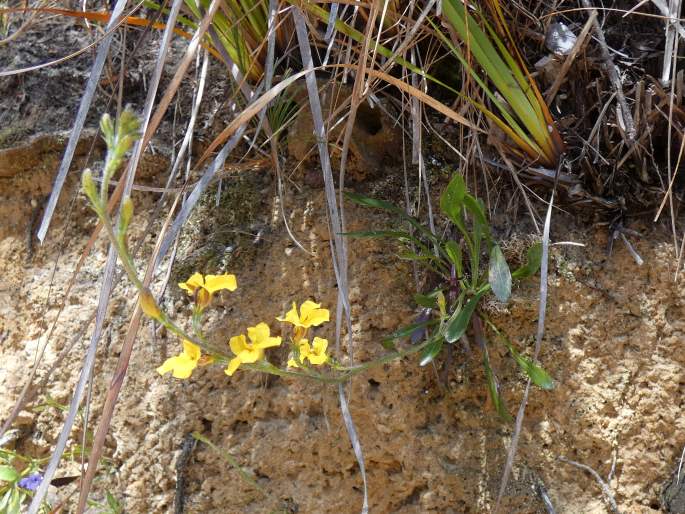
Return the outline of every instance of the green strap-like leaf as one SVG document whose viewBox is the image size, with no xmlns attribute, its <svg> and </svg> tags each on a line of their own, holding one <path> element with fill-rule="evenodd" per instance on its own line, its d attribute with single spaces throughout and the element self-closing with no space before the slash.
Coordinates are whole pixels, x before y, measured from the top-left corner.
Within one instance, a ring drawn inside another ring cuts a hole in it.
<svg viewBox="0 0 685 514">
<path fill-rule="evenodd" d="M 456 242 L 452 240 L 448 240 L 444 245 L 444 249 L 450 261 L 455 267 L 457 277 L 459 278 L 463 276 L 463 257 L 462 252 L 460 246 Z"/>
<path fill-rule="evenodd" d="M 444 340 L 443 338 L 438 338 L 438 339 L 428 344 L 421 352 L 420 357 L 420 366 L 424 366 L 433 361 L 435 357 L 439 354 L 442 348 Z"/>
<path fill-rule="evenodd" d="M 539 241 L 529 248 L 527 252 L 527 263 L 523 266 L 519 268 L 512 273 L 512 278 L 517 279 L 521 279 L 529 277 L 535 274 L 540 268 L 542 256 L 542 245 Z"/>
<path fill-rule="evenodd" d="M 552 377 L 540 366 L 536 364 L 529 358 L 520 354 L 508 338 L 490 321 L 486 319 L 487 324 L 495 333 L 503 344 L 505 345 L 520 368 L 531 380 L 537 386 L 546 390 L 550 390 L 554 388 L 554 383 Z"/>
<path fill-rule="evenodd" d="M 514 420 L 509 413 L 503 400 L 499 393 L 499 386 L 495 375 L 490 364 L 489 355 L 486 347 L 483 347 L 483 363 L 487 379 L 490 396 L 497 413 L 506 421 L 510 422 Z"/>
<path fill-rule="evenodd" d="M 452 343 L 460 339 L 465 333 L 468 327 L 472 315 L 477 305 L 484 293 L 483 291 L 479 291 L 476 295 L 469 300 L 463 308 L 454 313 L 448 322 L 446 331 L 445 338 L 448 343 Z"/>
<path fill-rule="evenodd" d="M 376 208 L 405 215 L 403 210 L 391 203 L 386 201 L 373 198 L 357 193 L 349 192 L 345 192 L 345 197 L 357 204 L 369 207 Z"/>
</svg>

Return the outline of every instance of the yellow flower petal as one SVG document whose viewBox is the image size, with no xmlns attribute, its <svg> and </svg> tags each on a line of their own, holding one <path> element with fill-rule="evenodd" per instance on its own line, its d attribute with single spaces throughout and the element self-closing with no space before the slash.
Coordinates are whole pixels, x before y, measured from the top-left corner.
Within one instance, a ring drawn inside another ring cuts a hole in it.
<svg viewBox="0 0 685 514">
<path fill-rule="evenodd" d="M 247 329 L 248 337 L 253 344 L 257 344 L 266 339 L 269 338 L 270 332 L 270 328 L 265 322 L 261 322 L 253 327 L 248 327 Z"/>
<path fill-rule="evenodd" d="M 199 272 L 195 272 L 185 283 L 180 283 L 178 284 L 180 288 L 186 290 L 190 295 L 194 294 L 195 290 L 200 287 L 204 287 L 204 278 Z"/>
<path fill-rule="evenodd" d="M 235 275 L 229 274 L 224 274 L 222 275 L 206 275 L 204 281 L 204 288 L 211 294 L 223 289 L 233 291 L 237 289 L 237 281 Z"/>
<path fill-rule="evenodd" d="M 299 359 L 301 363 L 304 363 L 304 361 L 307 357 L 310 354 L 311 350 L 308 340 L 301 339 L 298 343 Z"/>
<path fill-rule="evenodd" d="M 292 358 L 290 358 L 287 363 L 287 367 L 294 368 L 299 368 L 299 363 L 298 365 L 297 361 Z"/>
<path fill-rule="evenodd" d="M 303 326 L 300 321 L 300 318 L 297 311 L 297 307 L 295 302 L 293 302 L 293 306 L 291 310 L 289 310 L 283 318 L 276 317 L 276 320 L 284 322 L 288 322 L 296 326 Z"/>
<path fill-rule="evenodd" d="M 231 350 L 236 356 L 243 352 L 243 351 L 247 349 L 247 344 L 245 336 L 241 334 L 242 335 L 231 337 L 229 343 Z"/>
<path fill-rule="evenodd" d="M 325 363 L 328 359 L 328 355 L 326 355 L 326 350 L 328 345 L 328 341 L 326 339 L 315 337 L 313 341 L 313 351 L 307 356 L 310 362 L 315 365 L 320 365 Z"/>
<path fill-rule="evenodd" d="M 225 368 L 225 372 L 228 376 L 232 376 L 234 373 L 239 367 L 242 362 L 238 357 L 236 357 L 230 361 L 226 369 Z"/>
<path fill-rule="evenodd" d="M 252 363 L 256 362 L 264 357 L 264 350 L 257 348 L 248 348 L 240 353 L 237 357 L 244 363 Z"/>
<path fill-rule="evenodd" d="M 161 366 L 157 368 L 157 372 L 162 375 L 171 371 L 173 377 L 181 379 L 189 378 L 196 367 L 201 357 L 201 349 L 193 343 L 183 339 L 183 352 L 176 356 L 167 359 Z"/>
<path fill-rule="evenodd" d="M 312 344 L 314 353 L 319 354 L 323 354 L 325 353 L 327 349 L 328 343 L 327 339 L 318 337 L 315 337 Z"/>
<path fill-rule="evenodd" d="M 201 350 L 199 346 L 187 340 L 183 340 L 183 353 L 187 355 L 191 359 L 197 361 L 201 358 Z"/>
<path fill-rule="evenodd" d="M 159 374 L 163 375 L 171 371 L 174 378 L 182 379 L 186 379 L 190 377 L 197 364 L 198 361 L 191 358 L 186 353 L 182 353 L 168 359 L 156 370 Z"/>
<path fill-rule="evenodd" d="M 262 349 L 281 345 L 281 337 L 270 337 L 270 328 L 266 323 L 262 322 L 254 327 L 248 327 L 247 332 L 249 337 L 253 344 L 254 348 Z"/>
<path fill-rule="evenodd" d="M 300 315 L 302 326 L 308 327 L 316 326 L 329 321 L 330 317 L 329 311 L 326 309 L 321 309 L 320 305 L 310 300 L 306 300 L 301 306 L 300 311 L 301 317 Z"/>
</svg>

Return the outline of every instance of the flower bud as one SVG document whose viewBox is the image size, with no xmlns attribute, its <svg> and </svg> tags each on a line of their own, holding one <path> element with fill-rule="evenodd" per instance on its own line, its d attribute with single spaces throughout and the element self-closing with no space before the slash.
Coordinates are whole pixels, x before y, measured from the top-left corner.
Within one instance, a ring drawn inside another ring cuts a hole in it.
<svg viewBox="0 0 685 514">
<path fill-rule="evenodd" d="M 100 123 L 100 129 L 103 135 L 103 137 L 108 147 L 113 146 L 114 140 L 114 125 L 112 119 L 106 112 L 101 118 Z"/>
<path fill-rule="evenodd" d="M 140 294 L 139 303 L 140 301 L 140 306 L 144 313 L 149 317 L 153 319 L 159 320 L 161 317 L 161 311 L 150 290 L 146 288 Z"/>
<path fill-rule="evenodd" d="M 134 205 L 130 197 L 127 196 L 123 201 L 121 207 L 120 211 L 119 228 L 119 236 L 123 237 L 125 234 L 132 218 L 134 211 Z"/>
<path fill-rule="evenodd" d="M 97 190 L 93 179 L 91 170 L 88 168 L 82 173 L 82 186 L 85 193 L 93 205 L 96 206 L 98 202 Z"/>
</svg>

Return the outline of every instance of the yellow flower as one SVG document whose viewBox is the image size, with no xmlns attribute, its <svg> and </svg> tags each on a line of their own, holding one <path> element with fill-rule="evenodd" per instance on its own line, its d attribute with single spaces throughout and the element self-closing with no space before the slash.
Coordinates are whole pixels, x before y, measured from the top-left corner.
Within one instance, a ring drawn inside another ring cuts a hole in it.
<svg viewBox="0 0 685 514">
<path fill-rule="evenodd" d="M 305 358 L 310 351 L 310 347 L 308 341 L 304 339 L 300 339 L 297 344 L 298 344 L 298 348 L 299 362 L 292 357 L 288 360 L 287 367 L 298 368 L 300 367 L 300 363 L 304 363 Z"/>
<path fill-rule="evenodd" d="M 254 327 L 248 327 L 247 332 L 250 341 L 249 343 L 244 335 L 235 336 L 230 339 L 229 343 L 231 351 L 237 356 L 230 361 L 228 366 L 224 372 L 231 377 L 241 364 L 246 363 L 252 363 L 256 362 L 264 357 L 264 349 L 271 347 L 275 347 L 281 345 L 281 337 L 270 337 L 270 327 L 266 323 L 262 322 Z"/>
<path fill-rule="evenodd" d="M 298 343 L 299 362 L 293 358 L 290 358 L 287 363 L 288 367 L 297 368 L 307 359 L 314 365 L 320 365 L 326 363 L 329 357 L 326 353 L 328 342 L 326 339 L 315 337 L 311 346 L 310 345 L 308 340 L 302 338 Z"/>
<path fill-rule="evenodd" d="M 306 357 L 313 365 L 320 365 L 325 363 L 328 359 L 326 352 L 328 344 L 328 340 L 316 336 L 313 340 L 311 348 L 307 340 L 303 340 L 299 342 L 300 362 L 303 362 Z"/>
<path fill-rule="evenodd" d="M 189 295 L 195 296 L 197 305 L 203 310 L 211 301 L 213 294 L 223 289 L 234 291 L 237 287 L 237 283 L 235 275 L 230 274 L 216 275 L 203 275 L 196 272 L 185 282 L 178 284 L 180 288 L 186 290 Z"/>
<path fill-rule="evenodd" d="M 190 341 L 184 340 L 182 353 L 166 360 L 161 366 L 157 368 L 157 372 L 162 375 L 166 374 L 167 372 L 171 371 L 174 378 L 184 379 L 189 378 L 197 365 L 201 357 L 201 351 L 199 347 Z"/>
<path fill-rule="evenodd" d="M 291 310 L 287 312 L 283 318 L 275 318 L 279 321 L 284 321 L 290 323 L 296 327 L 307 328 L 320 325 L 325 322 L 328 322 L 330 317 L 329 310 L 320 308 L 320 305 L 310 300 L 308 300 L 301 304 L 299 315 L 295 301 Z"/>
</svg>

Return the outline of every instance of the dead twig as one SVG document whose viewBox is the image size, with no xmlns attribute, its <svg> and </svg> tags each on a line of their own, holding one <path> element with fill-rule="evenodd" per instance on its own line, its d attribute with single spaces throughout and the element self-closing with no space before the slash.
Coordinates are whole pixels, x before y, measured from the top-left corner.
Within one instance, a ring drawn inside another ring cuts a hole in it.
<svg viewBox="0 0 685 514">
<path fill-rule="evenodd" d="M 626 137 L 631 144 L 635 141 L 636 131 L 631 112 L 628 107 L 626 99 L 623 92 L 621 80 L 616 66 L 610 54 L 603 32 L 599 23 L 595 17 L 593 22 L 593 26 L 600 48 L 601 53 L 607 72 L 610 81 L 616 93 L 617 100 L 621 111 L 621 115 L 626 132 Z M 591 17 L 594 12 L 595 16 L 597 12 L 590 0 L 582 0 L 583 6 L 588 9 Z"/>
<path fill-rule="evenodd" d="M 559 456 L 558 460 L 574 466 L 592 475 L 593 477 L 600 486 L 602 490 L 604 500 L 608 505 L 612 513 L 617 514 L 621 514 L 614 497 L 608 485 L 595 470 L 588 466 L 565 458 L 566 457 Z"/>
</svg>

